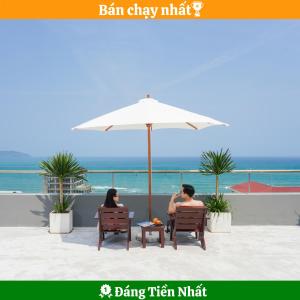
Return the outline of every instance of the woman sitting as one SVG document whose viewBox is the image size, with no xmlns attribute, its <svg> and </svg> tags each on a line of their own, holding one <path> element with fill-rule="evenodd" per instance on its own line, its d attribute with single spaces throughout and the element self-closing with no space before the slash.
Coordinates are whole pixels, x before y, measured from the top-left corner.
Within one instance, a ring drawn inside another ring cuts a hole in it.
<svg viewBox="0 0 300 300">
<path fill-rule="evenodd" d="M 121 207 L 125 206 L 123 204 L 119 203 L 120 198 L 116 189 L 112 188 L 107 191 L 105 202 L 102 206 L 108 208 L 112 208 Z"/>
<path fill-rule="evenodd" d="M 107 191 L 105 202 L 100 206 L 107 208 L 112 208 L 123 207 L 124 205 L 120 203 L 119 202 L 120 198 L 116 189 L 112 188 Z M 126 230 L 120 230 L 120 232 L 126 232 Z M 114 232 L 114 234 L 118 234 L 118 232 Z"/>
</svg>

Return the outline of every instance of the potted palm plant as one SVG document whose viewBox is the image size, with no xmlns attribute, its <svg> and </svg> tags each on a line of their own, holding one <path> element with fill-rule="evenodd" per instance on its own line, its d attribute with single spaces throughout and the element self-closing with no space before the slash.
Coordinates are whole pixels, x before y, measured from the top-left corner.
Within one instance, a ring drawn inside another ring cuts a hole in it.
<svg viewBox="0 0 300 300">
<path fill-rule="evenodd" d="M 203 153 L 201 157 L 201 173 L 208 175 L 215 175 L 215 194 L 208 197 L 206 204 L 209 214 L 209 218 L 207 224 L 208 230 L 212 232 L 231 232 L 231 216 L 230 207 L 228 201 L 224 197 L 222 193 L 219 193 L 219 176 L 225 173 L 229 173 L 233 170 L 235 166 L 228 148 L 225 152 L 221 149 L 220 151 L 208 151 Z"/>
<path fill-rule="evenodd" d="M 58 201 L 54 205 L 54 209 L 50 212 L 49 217 L 49 221 L 50 233 L 68 233 L 72 231 L 73 227 L 73 219 L 72 206 L 64 193 L 64 181 L 68 178 L 81 179 L 85 180 L 85 174 L 87 170 L 81 167 L 78 162 L 71 153 L 58 153 L 46 161 L 42 161 L 40 164 L 40 168 L 44 171 L 42 175 L 52 177 L 56 177 L 58 180 L 59 190 L 59 194 Z"/>
</svg>

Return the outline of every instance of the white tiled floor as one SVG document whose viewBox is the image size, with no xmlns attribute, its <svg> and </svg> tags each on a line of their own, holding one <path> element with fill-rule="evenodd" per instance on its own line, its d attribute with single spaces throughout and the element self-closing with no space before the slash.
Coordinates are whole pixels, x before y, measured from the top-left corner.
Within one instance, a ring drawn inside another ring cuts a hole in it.
<svg viewBox="0 0 300 300">
<path fill-rule="evenodd" d="M 134 239 L 135 235 L 141 231 L 138 227 L 133 229 L 133 239 L 129 252 L 125 247 L 125 233 L 115 236 L 110 234 L 99 253 L 97 249 L 97 242 L 98 234 L 95 228 L 75 228 L 71 234 L 65 235 L 48 234 L 47 228 L 4 228 L 0 228 L 0 279 L 122 279 L 296 279 L 300 280 L 300 226 L 233 226 L 230 234 L 214 234 L 206 232 L 207 251 L 202 250 L 192 236 L 187 235 L 178 237 L 178 251 L 174 250 L 168 239 L 165 248 L 161 249 L 158 244 L 147 245 L 147 249 L 142 249 L 140 243 Z"/>
</svg>

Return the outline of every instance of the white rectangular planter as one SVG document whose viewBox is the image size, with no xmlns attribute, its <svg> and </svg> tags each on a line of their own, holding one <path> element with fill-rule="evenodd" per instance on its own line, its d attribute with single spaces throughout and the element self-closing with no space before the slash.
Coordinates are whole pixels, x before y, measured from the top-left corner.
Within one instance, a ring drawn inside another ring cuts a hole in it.
<svg viewBox="0 0 300 300">
<path fill-rule="evenodd" d="M 72 231 L 73 227 L 73 214 L 72 209 L 70 212 L 66 213 L 57 213 L 51 212 L 49 215 L 49 224 L 50 230 L 49 228 L 50 233 L 69 233 Z"/>
<path fill-rule="evenodd" d="M 207 227 L 210 232 L 221 233 L 227 233 L 231 232 L 231 213 L 229 212 L 227 213 L 209 213 L 209 218 L 207 221 Z"/>
</svg>

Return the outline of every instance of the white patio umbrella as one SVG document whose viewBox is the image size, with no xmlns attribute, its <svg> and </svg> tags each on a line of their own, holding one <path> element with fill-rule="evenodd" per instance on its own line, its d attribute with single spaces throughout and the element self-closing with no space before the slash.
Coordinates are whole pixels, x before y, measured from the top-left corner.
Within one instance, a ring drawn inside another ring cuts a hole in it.
<svg viewBox="0 0 300 300">
<path fill-rule="evenodd" d="M 152 220 L 152 171 L 151 148 L 151 130 L 159 129 L 172 128 L 187 129 L 198 130 L 217 125 L 229 126 L 227 124 L 205 116 L 162 103 L 154 99 L 147 95 L 146 98 L 140 100 L 135 104 L 131 105 L 103 115 L 72 128 L 74 130 L 90 130 L 101 131 L 124 130 L 147 130 L 148 138 L 148 196 L 149 220 Z"/>
</svg>

